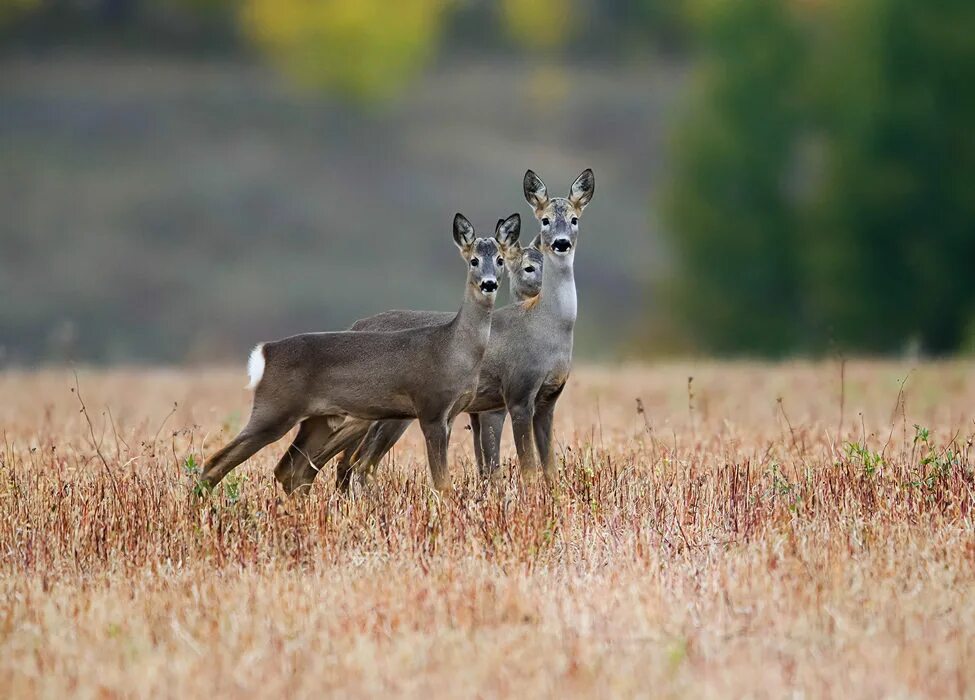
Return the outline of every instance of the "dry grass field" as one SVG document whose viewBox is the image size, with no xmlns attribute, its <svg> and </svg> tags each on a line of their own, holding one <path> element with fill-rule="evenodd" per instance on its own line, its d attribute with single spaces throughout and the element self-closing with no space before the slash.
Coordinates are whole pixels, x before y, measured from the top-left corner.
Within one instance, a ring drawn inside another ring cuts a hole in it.
<svg viewBox="0 0 975 700">
<path fill-rule="evenodd" d="M 474 477 L 469 435 L 459 418 L 451 446 L 455 493 L 440 501 L 428 492 L 420 440 L 412 430 L 374 481 L 350 499 L 339 497 L 326 473 L 308 498 L 285 500 L 271 473 L 284 441 L 258 454 L 208 498 L 193 494 L 196 469 L 245 419 L 250 405 L 242 371 L 79 371 L 82 406 L 70 370 L 0 375 L 0 697 L 265 697 L 392 694 L 405 696 L 920 697 L 971 697 L 975 689 L 975 533 L 973 529 L 975 364 L 920 364 L 830 362 L 771 365 L 712 363 L 577 369 L 557 416 L 562 491 L 555 499 L 537 484 L 523 485 L 509 466 L 498 483 L 484 487 Z"/>
</svg>

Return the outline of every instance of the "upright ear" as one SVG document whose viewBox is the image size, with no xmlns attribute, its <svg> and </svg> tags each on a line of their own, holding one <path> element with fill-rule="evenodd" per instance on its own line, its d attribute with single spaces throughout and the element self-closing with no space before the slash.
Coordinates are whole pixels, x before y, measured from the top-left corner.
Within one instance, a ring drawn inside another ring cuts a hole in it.
<svg viewBox="0 0 975 700">
<path fill-rule="evenodd" d="M 453 237 L 456 244 L 461 251 L 465 256 L 475 239 L 475 232 L 473 227 L 469 220 L 460 213 L 456 213 L 454 218 L 453 225 Z"/>
<path fill-rule="evenodd" d="M 506 249 L 513 245 L 517 242 L 520 235 L 521 221 L 520 215 L 516 213 L 498 223 L 495 236 L 502 249 Z"/>
<path fill-rule="evenodd" d="M 541 253 L 541 246 L 542 244 L 541 235 L 539 232 L 529 245 L 529 248 L 533 248 Z"/>
<path fill-rule="evenodd" d="M 518 266 L 523 256 L 524 252 L 520 244 L 517 241 L 509 246 L 500 246 L 506 265 Z"/>
<path fill-rule="evenodd" d="M 591 169 L 585 169 L 573 183 L 570 189 L 569 199 L 572 204 L 579 209 L 583 209 L 588 205 L 592 198 L 594 193 L 594 175 Z"/>
<path fill-rule="evenodd" d="M 544 209 L 548 202 L 547 188 L 540 178 L 532 171 L 532 170 L 528 169 L 525 174 L 523 184 L 524 195 L 528 203 L 536 210 Z"/>
</svg>

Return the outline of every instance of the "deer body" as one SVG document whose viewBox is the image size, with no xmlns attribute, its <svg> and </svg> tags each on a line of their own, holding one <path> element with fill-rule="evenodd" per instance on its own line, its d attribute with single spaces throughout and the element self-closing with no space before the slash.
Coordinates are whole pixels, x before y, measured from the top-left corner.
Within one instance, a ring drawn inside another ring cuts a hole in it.
<svg viewBox="0 0 975 700">
<path fill-rule="evenodd" d="M 288 453 L 303 453 L 308 445 L 330 435 L 343 416 L 372 420 L 392 418 L 419 418 L 426 439 L 428 460 L 434 485 L 439 489 L 449 485 L 445 456 L 451 420 L 474 398 L 480 366 L 489 340 L 497 280 L 503 268 L 499 255 L 508 244 L 516 240 L 521 223 L 517 216 L 507 219 L 506 228 L 499 227 L 498 239 L 474 239 L 473 227 L 461 215 L 455 216 L 454 236 L 463 256 L 470 261 L 462 309 L 435 322 L 390 332 L 346 332 L 302 334 L 257 346 L 249 363 L 255 392 L 251 419 L 238 436 L 209 460 L 202 478 L 206 484 L 213 486 L 237 465 L 302 421 L 302 426 Z"/>
<path fill-rule="evenodd" d="M 302 334 L 265 344 L 260 347 L 267 368 L 256 389 L 255 402 L 272 402 L 276 410 L 303 417 L 312 416 L 349 415 L 370 419 L 398 417 L 421 418 L 436 414 L 454 403 L 465 405 L 473 398 L 477 383 L 477 372 L 490 336 L 491 306 L 468 294 L 461 311 L 440 323 L 391 332 L 352 333 L 346 332 Z M 393 358 L 409 358 L 409 368 L 401 361 Z"/>
<path fill-rule="evenodd" d="M 544 184 L 529 170 L 525 178 L 525 193 L 543 227 L 539 242 L 543 255 L 541 291 L 538 297 L 497 309 L 492 318 L 492 338 L 481 365 L 476 395 L 465 411 L 471 413 L 479 471 L 486 476 L 499 466 L 500 433 L 505 409 L 511 414 L 517 452 L 522 471 L 535 472 L 540 463 L 548 479 L 554 478 L 555 464 L 552 442 L 553 411 L 570 373 L 577 300 L 573 266 L 578 217 L 591 199 L 594 188 L 592 173 L 587 170 L 573 184 L 569 198 L 548 199 Z M 318 452 L 320 464 L 342 449 L 347 450 L 337 469 L 337 485 L 347 489 L 353 461 L 366 472 L 374 467 L 408 427 L 410 420 L 385 420 L 370 425 L 363 422 L 348 426 L 349 436 L 341 445 L 334 442 Z M 359 332 L 389 331 L 440 322 L 445 318 L 443 312 L 397 310 L 384 312 L 357 322 L 351 328 Z M 292 488 L 309 484 L 317 472 L 309 469 Z M 354 455 L 348 449 L 359 436 L 365 436 Z M 487 420 L 483 426 L 477 413 Z"/>
</svg>

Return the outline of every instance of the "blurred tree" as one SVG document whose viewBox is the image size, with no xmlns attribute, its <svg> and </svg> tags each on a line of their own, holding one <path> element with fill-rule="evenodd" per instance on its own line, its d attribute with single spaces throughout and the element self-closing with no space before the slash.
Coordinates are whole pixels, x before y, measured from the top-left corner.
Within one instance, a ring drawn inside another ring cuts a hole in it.
<svg viewBox="0 0 975 700">
<path fill-rule="evenodd" d="M 681 267 L 672 289 L 676 309 L 692 339 L 702 348 L 716 352 L 776 354 L 801 350 L 822 350 L 834 343 L 843 348 L 874 352 L 894 351 L 916 341 L 925 350 L 941 354 L 958 348 L 975 315 L 975 279 L 969 268 L 975 256 L 975 98 L 970 87 L 975 80 L 975 5 L 961 0 L 875 0 L 852 4 L 834 0 L 811 4 L 755 0 L 701 0 L 695 7 L 703 53 L 698 82 L 688 113 L 676 131 L 673 181 L 665 207 Z"/>
<path fill-rule="evenodd" d="M 511 36 L 522 45 L 530 49 L 549 50 L 560 47 L 567 42 L 573 23 L 573 0 L 501 0 L 501 11 L 504 25 Z"/>
<path fill-rule="evenodd" d="M 713 3 L 696 17 L 704 52 L 688 114 L 676 130 L 672 177 L 666 208 L 681 268 L 670 289 L 677 312 L 685 321 L 695 345 L 721 353 L 758 352 L 772 355 L 794 346 L 798 297 L 795 213 L 790 206 L 786 184 L 799 117 L 794 90 L 801 64 L 801 39 L 792 29 L 784 5 L 776 0 L 737 0 Z"/>
<path fill-rule="evenodd" d="M 975 4 L 964 0 L 933 0 L 921 3 L 904 0 L 875 1 L 836 6 L 833 23 L 845 28 L 842 45 L 824 55 L 831 81 L 821 80 L 823 89 L 817 96 L 827 138 L 825 186 L 810 219 L 810 301 L 818 327 L 830 329 L 840 345 L 870 351 L 888 351 L 918 341 L 923 349 L 940 354 L 958 349 L 975 315 L 975 137 Z"/>
<path fill-rule="evenodd" d="M 634 32 L 638 37 L 643 38 L 652 46 L 668 50 L 682 49 L 688 34 L 688 17 L 687 0 L 620 0 L 614 3 L 607 3 L 606 13 L 614 12 L 620 29 Z"/>
<path fill-rule="evenodd" d="M 365 101 L 387 96 L 398 89 L 423 66 L 433 52 L 449 0 L 320 0 L 244 0 L 243 21 L 246 30 L 291 77 L 304 84 L 332 89 L 356 100 Z"/>
<path fill-rule="evenodd" d="M 18 18 L 26 12 L 35 8 L 40 4 L 40 0 L 0 0 L 0 25 Z"/>
</svg>

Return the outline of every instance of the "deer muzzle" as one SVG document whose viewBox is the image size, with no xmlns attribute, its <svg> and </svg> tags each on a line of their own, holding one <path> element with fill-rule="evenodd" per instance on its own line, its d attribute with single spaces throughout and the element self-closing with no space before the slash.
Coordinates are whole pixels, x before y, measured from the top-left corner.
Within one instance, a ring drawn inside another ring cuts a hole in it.
<svg viewBox="0 0 975 700">
<path fill-rule="evenodd" d="M 557 238 L 551 245 L 553 250 L 558 253 L 566 253 L 571 249 L 572 245 L 568 239 L 564 238 Z"/>
</svg>

